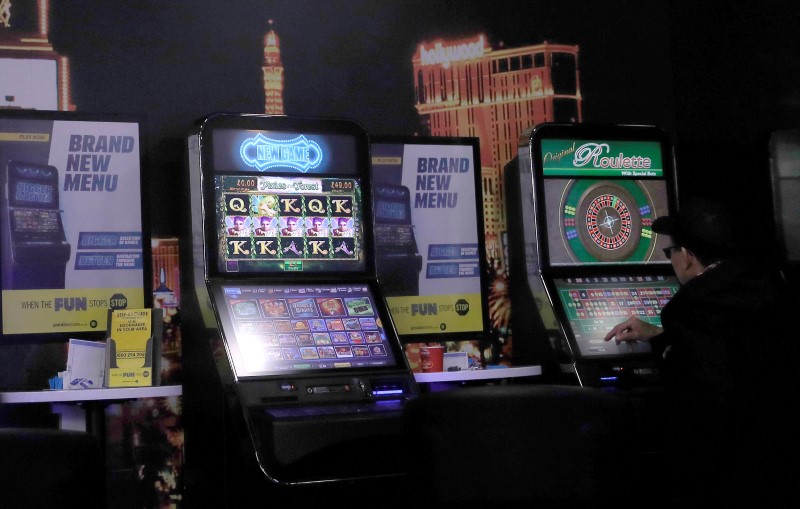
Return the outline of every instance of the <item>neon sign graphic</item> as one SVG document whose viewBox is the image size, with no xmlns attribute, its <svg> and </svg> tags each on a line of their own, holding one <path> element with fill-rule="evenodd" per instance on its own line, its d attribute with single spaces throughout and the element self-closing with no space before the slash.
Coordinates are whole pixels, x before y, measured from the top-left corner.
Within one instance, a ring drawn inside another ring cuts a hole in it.
<svg viewBox="0 0 800 509">
<path fill-rule="evenodd" d="M 240 157 L 245 164 L 261 171 L 277 167 L 288 167 L 296 169 L 304 173 L 319 166 L 323 159 L 323 153 L 321 147 L 315 142 L 308 139 L 302 135 L 290 140 L 275 140 L 258 133 L 255 137 L 246 139 L 240 146 Z"/>
<path fill-rule="evenodd" d="M 487 49 L 483 35 L 479 35 L 474 41 L 445 46 L 440 40 L 436 42 L 427 50 L 423 43 L 419 45 L 420 60 L 423 66 L 441 64 L 444 68 L 448 68 L 451 62 L 455 62 L 474 59 L 482 58 Z"/>
</svg>

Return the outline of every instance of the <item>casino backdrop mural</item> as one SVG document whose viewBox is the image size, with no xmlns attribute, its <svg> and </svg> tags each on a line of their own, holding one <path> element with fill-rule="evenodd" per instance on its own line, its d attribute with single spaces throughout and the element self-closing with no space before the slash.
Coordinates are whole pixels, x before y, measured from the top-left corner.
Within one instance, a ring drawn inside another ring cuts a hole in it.
<svg viewBox="0 0 800 509">
<path fill-rule="evenodd" d="M 148 117 L 152 192 L 157 196 L 175 187 L 182 151 L 178 144 L 190 123 L 212 111 L 224 111 L 354 118 L 375 135 L 475 136 L 479 138 L 486 254 L 489 260 L 490 315 L 494 334 L 504 345 L 494 363 L 514 364 L 505 239 L 507 232 L 502 169 L 515 156 L 521 131 L 545 121 L 654 123 L 668 129 L 673 125 L 670 96 L 668 32 L 658 17 L 667 15 L 666 5 L 597 6 L 573 1 L 502 2 L 466 4 L 458 2 L 372 2 L 364 0 L 325 2 L 265 1 L 255 6 L 249 2 L 172 4 L 150 9 L 124 4 L 110 11 L 103 2 L 88 1 L 72 4 L 17 0 L 5 13 L 0 35 L 5 43 L 0 54 L 0 69 L 10 70 L 0 82 L 6 107 L 44 107 L 63 110 L 157 113 Z M 568 208 L 586 202 L 580 189 L 567 189 L 563 233 L 570 256 L 598 257 L 603 244 L 626 240 L 620 249 L 639 249 L 647 256 L 647 195 L 646 188 L 609 189 L 598 186 L 595 192 L 618 198 L 609 208 L 596 203 L 586 214 L 599 214 L 596 233 L 570 232 Z M 183 209 L 182 197 L 171 192 L 171 200 L 156 200 L 151 214 L 153 235 L 179 235 L 185 227 L 175 220 Z M 52 86 L 41 93 L 54 99 L 39 103 L 26 98 L 34 83 L 40 88 L 43 80 L 14 71 L 21 62 L 46 54 L 49 63 L 35 62 L 36 66 L 52 66 Z M 147 40 L 137 38 L 134 27 L 154 26 Z M 79 35 L 92 31 L 91 41 Z M 472 351 L 472 345 L 451 345 Z M 236 30 L 217 30 L 222 24 Z"/>
<path fill-rule="evenodd" d="M 342 0 L 325 2 L 302 0 L 159 2 L 122 2 L 110 7 L 107 1 L 50 2 L 46 0 L 0 0 L 0 109 L 33 109 L 146 115 L 142 142 L 149 177 L 142 192 L 151 196 L 149 224 L 153 238 L 185 236 L 189 226 L 181 222 L 189 200 L 184 194 L 184 136 L 193 121 L 218 111 L 354 118 L 374 135 L 479 137 L 480 161 L 492 345 L 468 341 L 447 346 L 492 364 L 515 365 L 514 339 L 508 289 L 507 231 L 502 169 L 516 156 L 520 134 L 530 126 L 546 121 L 656 124 L 670 131 L 674 125 L 667 2 L 587 2 L 575 0 L 503 0 L 491 2 Z M 563 211 L 552 243 L 563 246 L 564 260 L 609 260 L 622 250 L 632 249 L 642 258 L 650 257 L 649 222 L 660 213 L 657 195 L 646 183 L 620 186 L 605 177 L 578 186 L 565 177 L 551 189 L 561 197 Z M 12 355 L 0 355 L 0 385 L 11 387 L 46 385 L 46 380 L 31 380 L 28 374 L 55 371 L 64 359 L 40 353 L 50 345 L 0 345 Z M 30 366 L 50 358 L 48 366 Z"/>
</svg>

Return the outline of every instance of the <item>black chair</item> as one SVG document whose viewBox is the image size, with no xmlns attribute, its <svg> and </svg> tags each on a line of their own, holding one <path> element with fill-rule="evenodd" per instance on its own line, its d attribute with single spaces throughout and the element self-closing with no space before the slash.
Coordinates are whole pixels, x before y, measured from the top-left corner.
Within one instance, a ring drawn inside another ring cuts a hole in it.
<svg viewBox="0 0 800 509">
<path fill-rule="evenodd" d="M 83 432 L 52 429 L 15 428 L 0 428 L 0 499 L 4 507 L 28 507 L 62 509 L 70 507 L 104 508 L 106 504 L 106 477 L 103 452 L 98 436 Z"/>
<path fill-rule="evenodd" d="M 636 430 L 636 412 L 627 397 L 600 389 L 553 385 L 502 385 L 463 388 L 444 392 L 425 394 L 407 404 L 404 413 L 409 440 L 407 461 L 411 488 L 420 504 L 439 507 L 454 507 L 468 504 L 472 507 L 602 507 L 613 504 L 618 507 L 642 502 L 638 495 L 648 489 L 641 483 L 653 472 L 643 472 L 636 453 L 641 442 Z"/>
</svg>

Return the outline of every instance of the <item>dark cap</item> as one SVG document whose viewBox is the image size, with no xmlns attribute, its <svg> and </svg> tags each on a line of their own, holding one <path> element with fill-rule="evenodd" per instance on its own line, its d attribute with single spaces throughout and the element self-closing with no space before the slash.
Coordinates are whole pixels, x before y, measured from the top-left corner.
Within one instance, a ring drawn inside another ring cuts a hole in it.
<svg viewBox="0 0 800 509">
<path fill-rule="evenodd" d="M 694 198 L 682 206 L 676 215 L 658 217 L 653 223 L 652 228 L 656 233 L 670 235 L 674 245 L 686 248 L 691 251 L 705 264 L 729 257 L 733 254 L 735 246 L 733 232 L 728 214 L 722 206 L 717 203 L 701 198 Z"/>
</svg>

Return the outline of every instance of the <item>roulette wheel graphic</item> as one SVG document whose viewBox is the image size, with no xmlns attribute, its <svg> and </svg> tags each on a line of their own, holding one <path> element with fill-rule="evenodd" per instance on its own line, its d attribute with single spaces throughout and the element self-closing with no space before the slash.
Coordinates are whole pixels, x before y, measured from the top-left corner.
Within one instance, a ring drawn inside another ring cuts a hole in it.
<svg viewBox="0 0 800 509">
<path fill-rule="evenodd" d="M 655 247 L 651 226 L 655 218 L 652 200 L 647 191 L 640 183 L 631 181 L 595 180 L 571 180 L 564 189 L 560 206 L 560 217 L 562 239 L 573 260 L 586 263 L 597 262 L 615 263 L 625 261 L 644 261 L 649 259 Z"/>
</svg>

